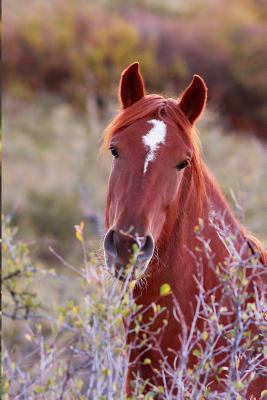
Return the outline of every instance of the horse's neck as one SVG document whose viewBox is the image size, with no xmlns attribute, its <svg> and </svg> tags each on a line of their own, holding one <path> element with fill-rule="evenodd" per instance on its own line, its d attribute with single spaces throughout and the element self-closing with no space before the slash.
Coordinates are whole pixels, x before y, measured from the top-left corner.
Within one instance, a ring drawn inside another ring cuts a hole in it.
<svg viewBox="0 0 267 400">
<path fill-rule="evenodd" d="M 185 268 L 191 275 L 195 266 L 194 262 L 200 255 L 199 248 L 203 247 L 204 241 L 209 241 L 209 248 L 215 263 L 222 262 L 228 254 L 228 250 L 225 246 L 222 236 L 233 234 L 235 238 L 234 245 L 240 247 L 244 241 L 244 235 L 241 227 L 235 218 L 215 181 L 211 176 L 209 172 L 205 168 L 203 177 L 205 182 L 206 195 L 202 194 L 203 198 L 201 209 L 193 206 L 199 199 L 200 194 L 193 188 L 188 192 L 188 196 L 178 205 L 176 222 L 170 235 L 165 241 L 165 246 L 161 248 L 161 258 L 163 265 L 171 266 L 174 273 L 184 273 Z M 207 257 L 202 253 L 202 262 L 208 264 Z"/>
<path fill-rule="evenodd" d="M 177 201 L 176 206 L 168 216 L 166 224 L 170 229 L 164 229 L 164 235 L 156 246 L 157 250 L 151 266 L 153 273 L 146 278 L 145 292 L 141 286 L 136 291 L 136 296 L 140 298 L 141 303 L 151 301 L 158 296 L 158 289 L 160 285 L 166 282 L 170 283 L 177 298 L 181 306 L 187 307 L 188 298 L 193 298 L 195 295 L 195 282 L 193 277 L 196 275 L 198 262 L 202 262 L 201 263 L 205 277 L 205 286 L 211 288 L 216 284 L 216 278 L 210 269 L 209 260 L 207 256 L 211 256 L 215 266 L 220 262 L 223 262 L 229 253 L 222 239 L 223 230 L 234 233 L 237 239 L 234 244 L 240 247 L 240 243 L 244 243 L 244 237 L 242 229 L 232 213 L 218 186 L 207 170 L 204 170 L 205 187 L 207 195 L 202 198 L 202 208 L 193 206 L 199 199 L 200 193 L 193 189 L 188 191 L 188 181 L 181 190 L 186 194 Z M 204 254 L 203 249 L 203 244 L 206 240 L 210 250 L 209 254 Z M 220 233 L 216 228 L 216 223 L 223 229 Z M 215 216 L 215 220 L 212 224 L 211 217 L 213 213 Z"/>
</svg>

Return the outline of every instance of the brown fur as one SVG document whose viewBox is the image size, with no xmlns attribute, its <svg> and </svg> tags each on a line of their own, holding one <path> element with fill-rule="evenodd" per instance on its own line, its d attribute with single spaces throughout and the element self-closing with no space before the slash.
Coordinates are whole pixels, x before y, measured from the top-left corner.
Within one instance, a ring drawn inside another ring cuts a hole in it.
<svg viewBox="0 0 267 400">
<path fill-rule="evenodd" d="M 219 188 L 201 158 L 199 140 L 193 125 L 205 106 L 207 94 L 205 83 L 199 77 L 195 78 L 180 100 L 168 99 L 158 95 L 144 95 L 145 90 L 139 87 L 141 83 L 139 70 L 135 66 L 136 86 L 132 70 L 129 80 L 129 69 L 124 72 L 121 83 L 123 108 L 106 129 L 104 133 L 103 148 L 108 148 L 112 144 L 117 146 L 121 157 L 115 160 L 109 183 L 106 211 L 106 228 L 126 229 L 133 224 L 140 235 L 152 234 L 156 245 L 155 253 L 147 268 L 145 280 L 145 289 L 137 283 L 134 293 L 136 303 L 146 308 L 155 301 L 166 308 L 165 316 L 169 323 L 160 342 L 161 351 L 170 363 L 174 362 L 174 357 L 170 349 L 179 352 L 180 346 L 178 338 L 181 328 L 173 316 L 172 311 L 174 304 L 170 295 L 159 299 L 159 288 L 164 283 L 169 283 L 173 294 L 185 317 L 186 323 L 190 326 L 194 314 L 196 287 L 193 277 L 196 273 L 196 266 L 191 254 L 195 252 L 198 242 L 194 234 L 194 229 L 200 217 L 204 222 L 204 236 L 211 239 L 210 243 L 215 265 L 224 261 L 227 251 L 213 228 L 209 223 L 209 212 L 213 210 L 222 215 L 225 222 L 236 235 L 236 245 L 239 249 L 247 240 L 252 241 L 251 247 L 260 253 L 262 262 L 267 262 L 266 253 L 260 242 L 246 232 L 234 217 Z M 145 152 L 141 137 L 148 131 L 147 121 L 152 118 L 162 119 L 167 125 L 167 144 L 160 149 L 156 161 L 152 163 L 145 178 L 142 171 Z M 153 371 L 160 368 L 160 357 L 157 350 L 150 349 L 145 352 L 138 362 L 134 362 L 140 351 L 136 349 L 131 352 L 129 360 L 131 364 L 128 375 L 127 394 L 131 394 L 131 381 L 138 372 L 145 379 L 151 379 L 160 386 L 162 382 Z M 206 290 L 212 289 L 217 283 L 215 274 L 211 272 L 207 260 L 203 260 L 203 268 Z M 175 161 L 181 161 L 189 151 L 191 155 L 190 166 L 176 175 L 174 171 Z M 258 396 L 262 388 L 262 381 L 251 388 L 250 394 Z M 158 319 L 151 328 L 154 333 L 161 325 L 163 319 Z M 129 345 L 136 340 L 136 334 L 132 333 L 126 337 Z M 147 357 L 151 359 L 153 367 L 144 365 L 143 360 Z M 143 321 L 149 321 L 152 312 L 145 312 Z M 127 88 L 130 97 L 127 104 Z M 193 355 L 190 362 L 194 362 Z"/>
</svg>

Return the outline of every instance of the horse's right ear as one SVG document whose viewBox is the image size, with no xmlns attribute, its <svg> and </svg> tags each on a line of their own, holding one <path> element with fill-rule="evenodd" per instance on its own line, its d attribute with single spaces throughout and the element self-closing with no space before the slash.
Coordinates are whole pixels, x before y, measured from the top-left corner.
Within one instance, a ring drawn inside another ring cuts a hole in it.
<svg viewBox="0 0 267 400">
<path fill-rule="evenodd" d="M 119 98 L 122 108 L 124 109 L 130 106 L 140 99 L 145 96 L 145 91 L 143 79 L 141 74 L 139 70 L 139 63 L 135 62 L 129 66 L 122 72 L 120 81 L 119 90 Z"/>
</svg>

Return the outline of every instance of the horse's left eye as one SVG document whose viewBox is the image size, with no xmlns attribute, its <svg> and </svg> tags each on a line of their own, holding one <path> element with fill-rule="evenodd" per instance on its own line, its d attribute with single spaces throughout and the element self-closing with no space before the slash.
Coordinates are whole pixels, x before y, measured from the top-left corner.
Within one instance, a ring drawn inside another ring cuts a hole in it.
<svg viewBox="0 0 267 400">
<path fill-rule="evenodd" d="M 181 170 L 185 168 L 189 163 L 187 160 L 183 160 L 183 161 L 176 165 L 176 169 L 179 170 Z"/>
</svg>

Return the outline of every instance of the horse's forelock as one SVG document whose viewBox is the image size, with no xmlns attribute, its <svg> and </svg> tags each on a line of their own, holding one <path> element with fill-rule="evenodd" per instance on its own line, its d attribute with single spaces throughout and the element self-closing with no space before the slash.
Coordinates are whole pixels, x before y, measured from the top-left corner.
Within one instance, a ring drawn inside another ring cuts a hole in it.
<svg viewBox="0 0 267 400">
<path fill-rule="evenodd" d="M 170 98 L 165 98 L 162 96 L 154 94 L 150 94 L 145 96 L 128 108 L 121 110 L 113 120 L 109 124 L 104 131 L 102 145 L 102 149 L 106 150 L 109 146 L 111 138 L 122 128 L 138 120 L 156 114 L 164 120 L 172 121 L 180 127 L 182 131 L 186 133 L 189 140 L 192 135 L 190 134 L 193 129 L 190 123 L 180 109 L 177 100 Z"/>
<path fill-rule="evenodd" d="M 163 106 L 165 100 L 162 96 L 156 95 L 147 95 L 129 107 L 120 111 L 117 115 L 108 125 L 104 131 L 103 139 L 102 144 L 102 150 L 108 149 L 111 139 L 119 130 L 133 122 L 140 119 L 151 115 L 156 112 L 159 108 Z"/>
</svg>

